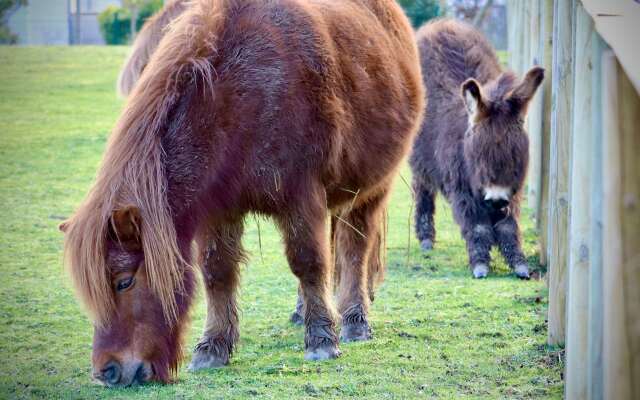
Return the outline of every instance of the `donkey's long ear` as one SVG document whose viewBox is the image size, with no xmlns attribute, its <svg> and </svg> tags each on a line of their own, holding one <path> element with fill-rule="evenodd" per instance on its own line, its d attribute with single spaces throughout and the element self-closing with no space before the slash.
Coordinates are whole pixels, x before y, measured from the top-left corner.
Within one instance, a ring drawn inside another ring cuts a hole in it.
<svg viewBox="0 0 640 400">
<path fill-rule="evenodd" d="M 536 91 L 544 79 L 545 70 L 540 67 L 534 67 L 529 70 L 520 84 L 514 89 L 508 99 L 521 114 L 526 113 L 528 104 L 536 93 Z"/>
<path fill-rule="evenodd" d="M 475 122 L 482 116 L 486 109 L 481 88 L 477 81 L 473 79 L 469 79 L 462 84 L 462 95 L 469 117 L 469 122 Z"/>
<path fill-rule="evenodd" d="M 140 235 L 141 229 L 141 218 L 139 209 L 137 207 L 130 206 L 114 211 L 111 218 L 109 231 L 113 238 L 128 247 L 141 248 L 141 239 Z"/>
</svg>

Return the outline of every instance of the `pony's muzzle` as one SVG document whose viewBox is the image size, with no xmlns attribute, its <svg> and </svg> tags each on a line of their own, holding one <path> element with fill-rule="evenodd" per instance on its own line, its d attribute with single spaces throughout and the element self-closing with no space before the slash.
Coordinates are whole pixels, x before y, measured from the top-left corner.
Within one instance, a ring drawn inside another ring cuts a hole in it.
<svg viewBox="0 0 640 400">
<path fill-rule="evenodd" d="M 142 384 L 150 380 L 152 374 L 151 370 L 144 362 L 138 361 L 131 361 L 124 364 L 124 365 L 115 360 L 111 360 L 102 367 L 99 372 L 94 373 L 94 377 L 103 384 L 108 387 L 123 386 L 130 386 Z"/>
</svg>

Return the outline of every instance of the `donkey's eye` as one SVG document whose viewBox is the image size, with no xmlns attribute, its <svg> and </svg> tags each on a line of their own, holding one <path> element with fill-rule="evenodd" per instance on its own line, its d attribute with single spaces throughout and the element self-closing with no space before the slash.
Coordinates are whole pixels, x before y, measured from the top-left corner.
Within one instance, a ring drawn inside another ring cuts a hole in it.
<svg viewBox="0 0 640 400">
<path fill-rule="evenodd" d="M 129 278 L 125 278 L 118 281 L 116 287 L 116 291 L 120 292 L 124 291 L 128 289 L 133 285 L 134 281 L 134 277 L 127 277 Z"/>
</svg>

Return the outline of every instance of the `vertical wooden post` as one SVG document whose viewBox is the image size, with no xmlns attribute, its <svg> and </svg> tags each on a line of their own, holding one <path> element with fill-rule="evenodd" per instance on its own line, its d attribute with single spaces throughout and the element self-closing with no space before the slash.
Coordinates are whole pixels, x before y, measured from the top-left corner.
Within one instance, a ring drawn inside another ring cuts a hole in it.
<svg viewBox="0 0 640 400">
<path fill-rule="evenodd" d="M 540 0 L 541 36 L 541 63 L 546 71 L 546 77 L 542 87 L 540 96 L 542 100 L 541 153 L 541 168 L 540 189 L 538 219 L 540 265 L 548 265 L 549 251 L 548 231 L 549 227 L 549 189 L 550 155 L 551 117 L 553 110 L 552 92 L 553 58 L 553 27 L 554 9 L 553 0 Z"/>
<path fill-rule="evenodd" d="M 518 4 L 517 0 L 514 0 L 506 3 L 508 18 L 507 16 L 508 38 L 508 50 L 509 52 L 508 57 L 509 67 L 515 71 L 515 65 L 517 45 L 517 16 Z"/>
<path fill-rule="evenodd" d="M 590 260 L 589 293 L 588 357 L 587 362 L 588 366 L 587 377 L 588 383 L 587 400 L 603 400 L 602 345 L 603 317 L 602 278 L 603 260 L 602 255 L 603 245 L 602 241 L 603 175 L 603 158 L 602 143 L 603 139 L 602 118 L 602 56 L 605 45 L 598 33 L 594 32 L 592 42 L 592 61 L 593 65 L 592 82 L 592 102 L 591 107 L 593 138 L 593 159 L 591 172 L 592 176 Z"/>
<path fill-rule="evenodd" d="M 529 207 L 533 210 L 536 222 L 539 222 L 539 211 L 542 162 L 542 120 L 543 96 L 538 93 L 532 101 L 527 117 L 527 129 L 529 137 L 529 159 L 528 182 L 528 194 L 527 198 Z M 529 28 L 527 32 L 528 51 L 526 52 L 522 66 L 522 74 L 534 65 L 540 65 L 541 61 L 540 21 L 539 0 L 527 1 L 528 17 L 526 24 Z"/>
<path fill-rule="evenodd" d="M 637 130 L 640 125 L 640 97 L 612 53 L 608 51 L 603 58 L 602 72 L 603 82 L 603 128 L 605 133 L 603 144 L 604 177 L 603 228 L 603 256 L 606 266 L 603 270 L 603 313 L 604 317 L 603 344 L 604 399 L 635 400 L 640 394 L 640 156 L 640 135 Z"/>
<path fill-rule="evenodd" d="M 550 191 L 549 200 L 549 260 L 548 264 L 549 274 L 548 343 L 552 345 L 562 345 L 565 340 L 566 314 L 566 271 L 568 259 L 568 215 L 571 149 L 573 102 L 573 76 L 574 60 L 573 56 L 574 8 L 574 0 L 555 0 L 554 7 L 552 95 L 555 106 L 551 123 L 549 178 Z"/>
<path fill-rule="evenodd" d="M 525 8 L 526 4 L 525 0 L 518 0 L 518 25 L 516 26 L 518 41 L 517 39 L 516 58 L 516 62 L 514 66 L 513 66 L 518 74 L 522 73 L 522 65 L 525 52 L 525 33 L 524 35 L 525 19 L 524 17 L 525 13 Z"/>
<path fill-rule="evenodd" d="M 569 256 L 567 300 L 567 317 L 566 346 L 567 350 L 565 398 L 571 400 L 587 399 L 588 367 L 588 333 L 590 258 L 591 220 L 591 207 L 590 203 L 592 192 L 593 131 L 591 114 L 592 106 L 592 41 L 594 30 L 594 22 L 580 2 L 577 2 L 575 18 L 576 29 L 575 34 L 575 68 L 571 180 L 570 188 L 571 210 L 569 222 Z"/>
</svg>

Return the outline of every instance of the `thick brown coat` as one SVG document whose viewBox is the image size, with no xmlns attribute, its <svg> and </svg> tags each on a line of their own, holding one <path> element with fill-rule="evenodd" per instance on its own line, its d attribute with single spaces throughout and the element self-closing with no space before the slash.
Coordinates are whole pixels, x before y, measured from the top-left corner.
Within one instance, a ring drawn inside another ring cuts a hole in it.
<svg viewBox="0 0 640 400">
<path fill-rule="evenodd" d="M 289 263 L 300 282 L 305 304 L 305 346 L 307 359 L 319 359 L 338 356 L 334 316 L 329 294 L 331 262 L 326 227 L 328 212 L 342 216 L 336 227 L 336 256 L 342 264 L 339 307 L 352 340 L 368 329 L 366 317 L 368 304 L 367 273 L 370 256 L 378 241 L 388 190 L 422 120 L 424 96 L 417 52 L 409 23 L 394 0 L 197 0 L 171 24 L 134 87 L 110 140 L 96 183 L 74 216 L 63 227 L 66 232 L 65 252 L 79 295 L 96 321 L 94 341 L 94 375 L 108 385 L 124 385 L 152 379 L 166 380 L 179 363 L 179 345 L 194 287 L 190 264 L 201 263 L 209 308 L 205 333 L 192 362 L 193 369 L 226 364 L 237 339 L 236 291 L 243 218 L 250 211 L 272 216 L 282 231 Z M 191 256 L 192 242 L 198 243 L 199 256 Z"/>
</svg>

